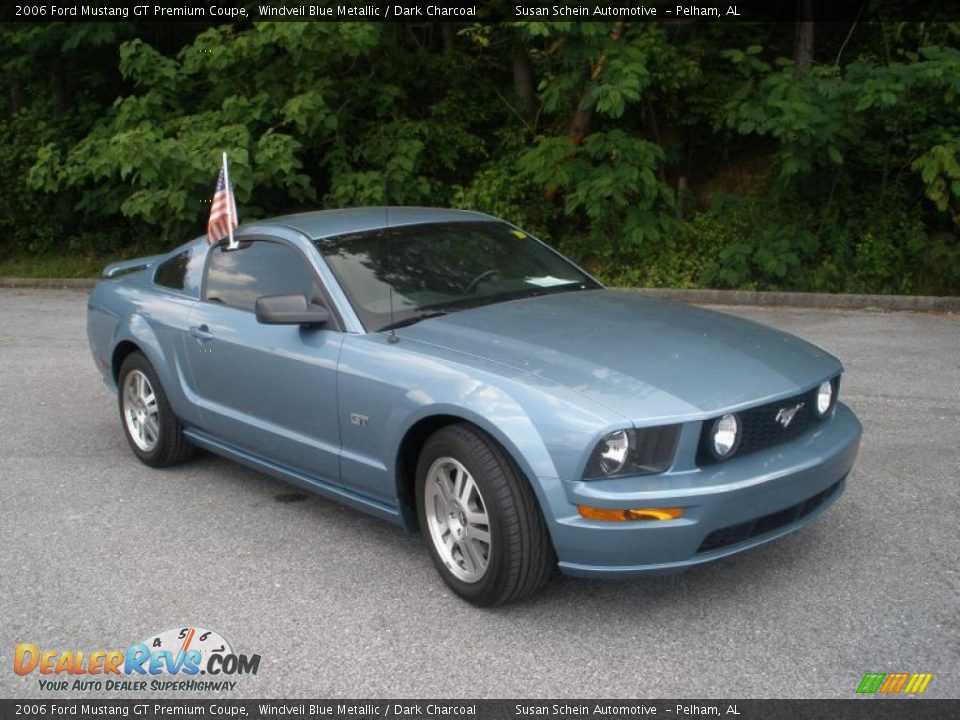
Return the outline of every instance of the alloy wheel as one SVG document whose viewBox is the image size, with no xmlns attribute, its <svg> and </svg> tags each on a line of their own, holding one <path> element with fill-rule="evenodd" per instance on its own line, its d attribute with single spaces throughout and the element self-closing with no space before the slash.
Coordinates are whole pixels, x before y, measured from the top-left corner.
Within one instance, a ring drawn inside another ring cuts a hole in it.
<svg viewBox="0 0 960 720">
<path fill-rule="evenodd" d="M 477 583 L 484 577 L 489 564 L 491 548 L 491 528 L 486 504 L 474 479 L 462 463 L 451 457 L 441 457 L 434 461 L 427 472 L 424 496 L 425 512 L 431 540 L 442 561 L 454 576 L 465 583 Z"/>
<path fill-rule="evenodd" d="M 156 447 L 160 434 L 159 414 L 156 396 L 147 376 L 139 370 L 135 369 L 126 375 L 123 388 L 123 415 L 127 430 L 133 442 L 141 451 L 149 453 Z"/>
</svg>

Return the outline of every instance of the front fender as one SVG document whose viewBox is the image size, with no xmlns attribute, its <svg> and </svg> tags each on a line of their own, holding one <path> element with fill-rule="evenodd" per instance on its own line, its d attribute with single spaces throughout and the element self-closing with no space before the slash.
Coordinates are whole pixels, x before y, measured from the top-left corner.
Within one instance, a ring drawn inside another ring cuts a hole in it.
<svg viewBox="0 0 960 720">
<path fill-rule="evenodd" d="M 403 440 L 422 421 L 440 416 L 457 418 L 475 425 L 499 442 L 528 479 L 547 517 L 566 516 L 570 508 L 561 479 L 572 476 L 599 431 L 623 424 L 626 419 L 569 389 L 500 364 L 408 340 L 393 345 L 380 335 L 348 337 L 342 348 L 339 378 L 343 480 L 351 488 L 383 501 L 399 504 L 403 494 L 397 465 Z"/>
<path fill-rule="evenodd" d="M 396 464 L 403 440 L 415 425 L 424 420 L 439 416 L 453 417 L 475 425 L 496 440 L 507 452 L 526 476 L 548 483 L 559 478 L 558 471 L 538 429 L 518 404 L 514 403 L 516 412 L 502 413 L 490 413 L 488 407 L 467 402 L 438 401 L 422 404 L 414 408 L 406 407 L 397 409 L 388 423 L 387 437 L 392 441 L 386 452 L 386 458 L 392 460 L 387 466 L 387 471 L 396 478 L 397 468 Z M 484 389 L 492 395 L 499 395 L 503 401 L 511 400 L 503 391 L 488 385 Z M 436 388 L 438 396 L 445 395 L 452 388 Z M 535 492 L 540 492 L 540 483 L 533 483 Z"/>
</svg>

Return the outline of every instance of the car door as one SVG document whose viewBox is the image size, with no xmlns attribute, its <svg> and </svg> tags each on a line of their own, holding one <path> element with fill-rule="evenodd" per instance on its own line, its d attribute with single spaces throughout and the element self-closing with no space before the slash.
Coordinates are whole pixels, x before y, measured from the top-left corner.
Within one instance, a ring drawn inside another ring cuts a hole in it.
<svg viewBox="0 0 960 720">
<path fill-rule="evenodd" d="M 222 243 L 210 248 L 201 296 L 190 322 L 189 360 L 202 417 L 203 430 L 230 445 L 327 482 L 339 483 L 339 437 L 336 402 L 336 372 L 343 335 L 333 317 L 326 327 L 259 324 L 254 313 L 254 302 L 260 296 L 299 293 L 314 301 L 326 303 L 321 281 L 298 248 L 280 239 L 244 240 L 232 251 Z"/>
</svg>

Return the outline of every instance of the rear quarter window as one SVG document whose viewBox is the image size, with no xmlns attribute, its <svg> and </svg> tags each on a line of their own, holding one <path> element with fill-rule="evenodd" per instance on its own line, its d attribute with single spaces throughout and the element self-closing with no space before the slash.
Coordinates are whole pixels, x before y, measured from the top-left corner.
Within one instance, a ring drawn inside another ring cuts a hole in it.
<svg viewBox="0 0 960 720">
<path fill-rule="evenodd" d="M 177 290 L 184 290 L 186 286 L 186 278 L 191 254 L 189 250 L 180 253 L 159 264 L 154 273 L 154 283 L 161 286 Z"/>
<path fill-rule="evenodd" d="M 192 246 L 157 265 L 154 271 L 153 281 L 156 285 L 193 295 L 198 293 L 203 272 L 204 253 Z"/>
</svg>

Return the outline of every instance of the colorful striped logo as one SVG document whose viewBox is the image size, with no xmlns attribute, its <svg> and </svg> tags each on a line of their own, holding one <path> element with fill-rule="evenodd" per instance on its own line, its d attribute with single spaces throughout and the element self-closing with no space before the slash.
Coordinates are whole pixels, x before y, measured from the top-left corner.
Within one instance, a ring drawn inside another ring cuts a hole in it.
<svg viewBox="0 0 960 720">
<path fill-rule="evenodd" d="M 855 691 L 860 694 L 922 694 L 934 676 L 932 673 L 911 673 L 902 672 L 898 673 L 866 673 Z"/>
</svg>

